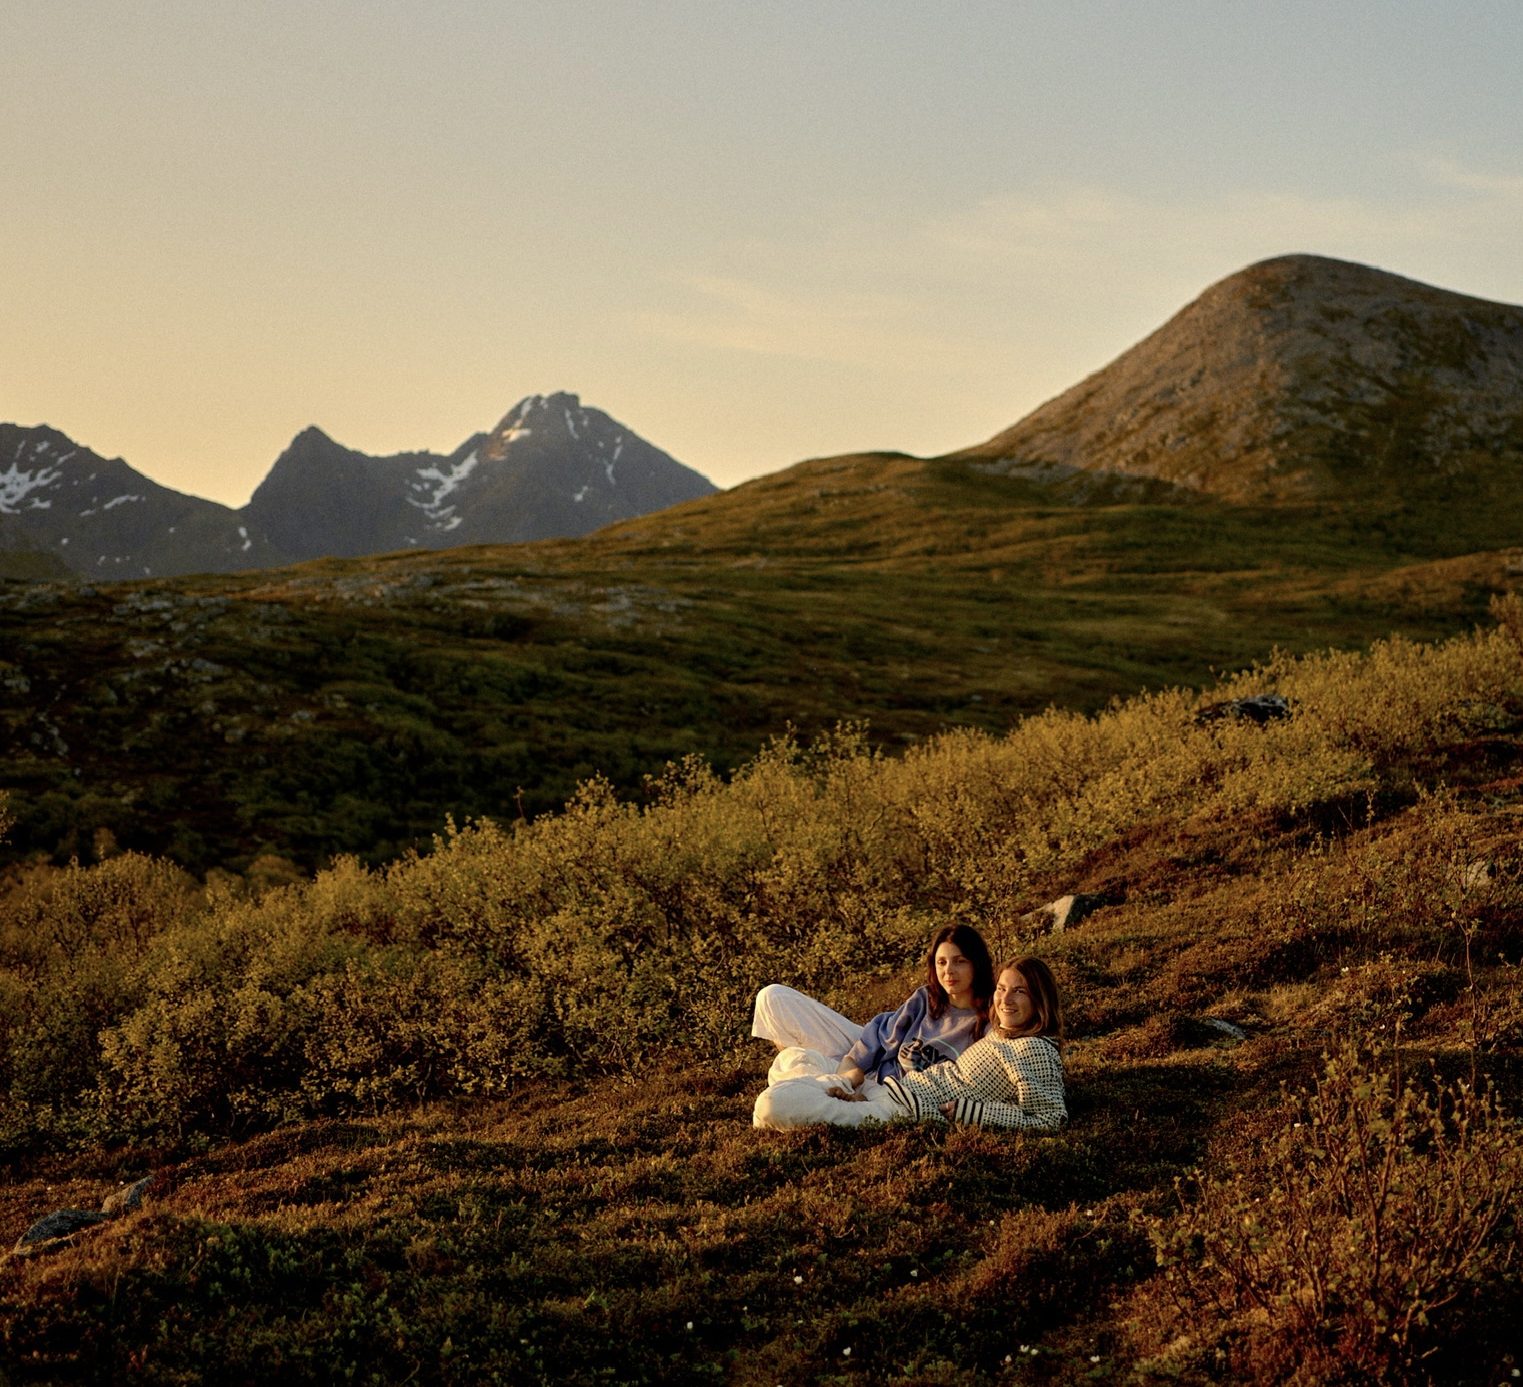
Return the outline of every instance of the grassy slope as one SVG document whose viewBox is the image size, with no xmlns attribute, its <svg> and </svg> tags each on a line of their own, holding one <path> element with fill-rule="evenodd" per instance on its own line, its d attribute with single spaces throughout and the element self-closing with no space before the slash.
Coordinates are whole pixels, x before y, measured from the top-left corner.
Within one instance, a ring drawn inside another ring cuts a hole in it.
<svg viewBox="0 0 1523 1387">
<path fill-rule="evenodd" d="M 1124 886 L 1124 899 L 1063 936 L 1005 935 L 1001 947 L 1039 946 L 1065 981 L 1070 1009 L 1070 1128 L 1057 1136 L 1014 1139 L 961 1130 L 752 1132 L 746 1118 L 768 1058 L 737 1026 L 733 1053 L 664 1057 L 630 1080 L 524 1086 L 509 1102 L 459 1103 L 302 1124 L 189 1153 L 131 1149 L 18 1163 L 0 1197 L 0 1240 L 58 1204 L 94 1205 L 114 1180 L 161 1169 L 149 1208 L 52 1257 L 0 1268 L 0 1353 L 12 1380 L 266 1381 L 635 1382 L 1014 1382 L 1291 1380 L 1297 1371 L 1254 1315 L 1223 1321 L 1175 1300 L 1138 1221 L 1174 1207 L 1174 1178 L 1189 1164 L 1247 1163 L 1287 1122 L 1280 1086 L 1308 1084 L 1327 1045 L 1401 1031 L 1409 1066 L 1465 1076 L 1473 1053 L 1515 1110 L 1523 1092 L 1518 967 L 1523 948 L 1523 686 L 1515 683 L 1507 709 L 1487 714 L 1483 735 L 1455 723 L 1427 745 L 1376 758 L 1372 793 L 1269 814 L 1168 813 L 1101 844 L 1046 885 Z M 1502 1381 L 1515 1363 L 1518 1285 L 1483 1283 L 1480 1316 L 1442 1310 L 1412 1379 Z M 907 972 L 848 985 L 834 1001 L 862 1013 L 891 1002 L 911 980 Z M 1250 1038 L 1231 1045 L 1204 1018 L 1233 1020 Z M 1464 869 L 1481 861 L 1496 869 L 1483 885 Z M 1325 1360 L 1299 1380 L 1328 1381 Z"/>
<path fill-rule="evenodd" d="M 1504 580 L 1517 503 L 1401 512 L 1059 504 L 1038 488 L 955 464 L 867 455 L 812 463 L 583 541 L 316 564 L 268 573 L 86 589 L 13 589 L 0 607 L 0 725 L 10 738 L 5 785 L 13 791 L 16 849 L 89 857 L 96 828 L 107 827 L 119 845 L 166 853 L 198 870 L 222 863 L 243 871 L 260 852 L 284 853 L 310 869 L 340 850 L 382 861 L 457 819 L 553 810 L 594 771 L 631 790 L 667 760 L 695 751 L 731 768 L 791 721 L 807 736 L 844 718 L 867 718 L 879 743 L 895 747 L 957 724 L 997 730 L 1049 703 L 1089 710 L 1143 686 L 1198 685 L 1280 647 L 1360 646 L 1392 631 L 1427 639 L 1465 628 Z"/>
</svg>

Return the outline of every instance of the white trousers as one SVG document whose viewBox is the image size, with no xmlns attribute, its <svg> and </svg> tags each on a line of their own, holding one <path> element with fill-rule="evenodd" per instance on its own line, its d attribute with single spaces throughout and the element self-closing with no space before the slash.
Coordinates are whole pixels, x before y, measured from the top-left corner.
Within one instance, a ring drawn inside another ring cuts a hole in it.
<svg viewBox="0 0 1523 1387">
<path fill-rule="evenodd" d="M 758 1096 L 753 1109 L 753 1125 L 760 1128 L 791 1128 L 824 1123 L 855 1126 L 870 1120 L 885 1121 L 901 1112 L 875 1078 L 867 1077 L 860 1091 L 867 1101 L 847 1101 L 831 1096 L 831 1090 L 851 1091 L 836 1069 L 861 1033 L 861 1025 L 793 988 L 774 984 L 762 988 L 755 999 L 752 1034 L 781 1047 L 768 1073 L 768 1087 Z"/>
<path fill-rule="evenodd" d="M 850 1093 L 849 1083 L 834 1071 L 836 1062 L 818 1051 L 802 1047 L 788 1047 L 779 1052 L 768 1074 L 768 1085 L 754 1102 L 753 1127 L 783 1129 L 826 1123 L 853 1126 L 870 1121 L 884 1122 L 904 1113 L 889 1097 L 887 1089 L 872 1077 L 866 1078 L 859 1092 L 863 1101 L 852 1101 L 832 1096 L 832 1092 Z"/>
<path fill-rule="evenodd" d="M 832 1066 L 843 1058 L 860 1036 L 861 1025 L 808 996 L 784 985 L 772 984 L 763 987 L 757 994 L 754 1005 L 752 1035 L 769 1041 L 780 1048 L 801 1047 L 815 1051 L 832 1060 Z"/>
</svg>

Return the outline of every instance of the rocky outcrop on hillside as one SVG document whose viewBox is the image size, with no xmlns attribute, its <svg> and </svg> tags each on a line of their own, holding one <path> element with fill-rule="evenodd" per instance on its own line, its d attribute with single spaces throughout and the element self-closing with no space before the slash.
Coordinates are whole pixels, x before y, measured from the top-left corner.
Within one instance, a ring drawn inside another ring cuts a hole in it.
<svg viewBox="0 0 1523 1387">
<path fill-rule="evenodd" d="M 1523 473 L 1523 308 L 1467 297 L 1357 264 L 1308 255 L 1293 255 L 1258 263 L 1218 283 L 1118 359 L 987 442 L 954 455 L 1080 493 L 1119 481 L 1158 484 L 1235 501 L 1286 500 L 1430 486 L 1503 467 Z"/>
</svg>

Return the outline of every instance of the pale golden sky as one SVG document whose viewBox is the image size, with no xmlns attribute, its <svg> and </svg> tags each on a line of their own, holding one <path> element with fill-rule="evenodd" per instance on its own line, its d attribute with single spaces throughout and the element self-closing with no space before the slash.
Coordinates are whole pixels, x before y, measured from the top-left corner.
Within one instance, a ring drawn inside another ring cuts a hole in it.
<svg viewBox="0 0 1523 1387">
<path fill-rule="evenodd" d="M 531 393 L 570 389 L 723 486 L 821 454 L 874 447 L 935 454 L 986 438 L 1110 359 L 1215 280 L 1256 259 L 1296 250 L 1341 256 L 1484 297 L 1523 302 L 1523 7 L 1514 0 L 1323 0 L 934 3 L 923 0 L 261 0 L 64 0 L 13 4 L 0 13 L 0 421 L 51 425 L 177 489 L 241 505 L 291 438 L 309 423 L 368 453 L 451 448 Z"/>
</svg>

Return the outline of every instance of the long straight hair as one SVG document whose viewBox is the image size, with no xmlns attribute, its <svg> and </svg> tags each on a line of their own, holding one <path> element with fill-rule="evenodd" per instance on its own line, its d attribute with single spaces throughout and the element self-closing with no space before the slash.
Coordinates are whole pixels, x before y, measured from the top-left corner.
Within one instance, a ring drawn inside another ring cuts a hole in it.
<svg viewBox="0 0 1523 1387">
<path fill-rule="evenodd" d="M 1000 1027 L 1001 1035 L 1046 1036 L 1061 1049 L 1063 1045 L 1064 1023 L 1061 1004 L 1055 979 L 1048 965 L 1040 959 L 1030 955 L 1000 964 L 998 974 L 1013 969 L 1022 978 L 1029 994 L 1033 1010 L 1032 1018 L 1020 1030 L 1009 1032 Z"/>
<path fill-rule="evenodd" d="M 978 1014 L 976 1036 L 982 1036 L 989 1025 L 995 978 L 991 955 L 987 945 L 977 930 L 968 924 L 942 926 L 932 936 L 926 959 L 926 974 L 930 1000 L 929 1011 L 933 1018 L 942 1017 L 951 1001 L 936 974 L 936 953 L 941 944 L 951 942 L 974 966 L 973 985 L 974 1007 Z"/>
</svg>

